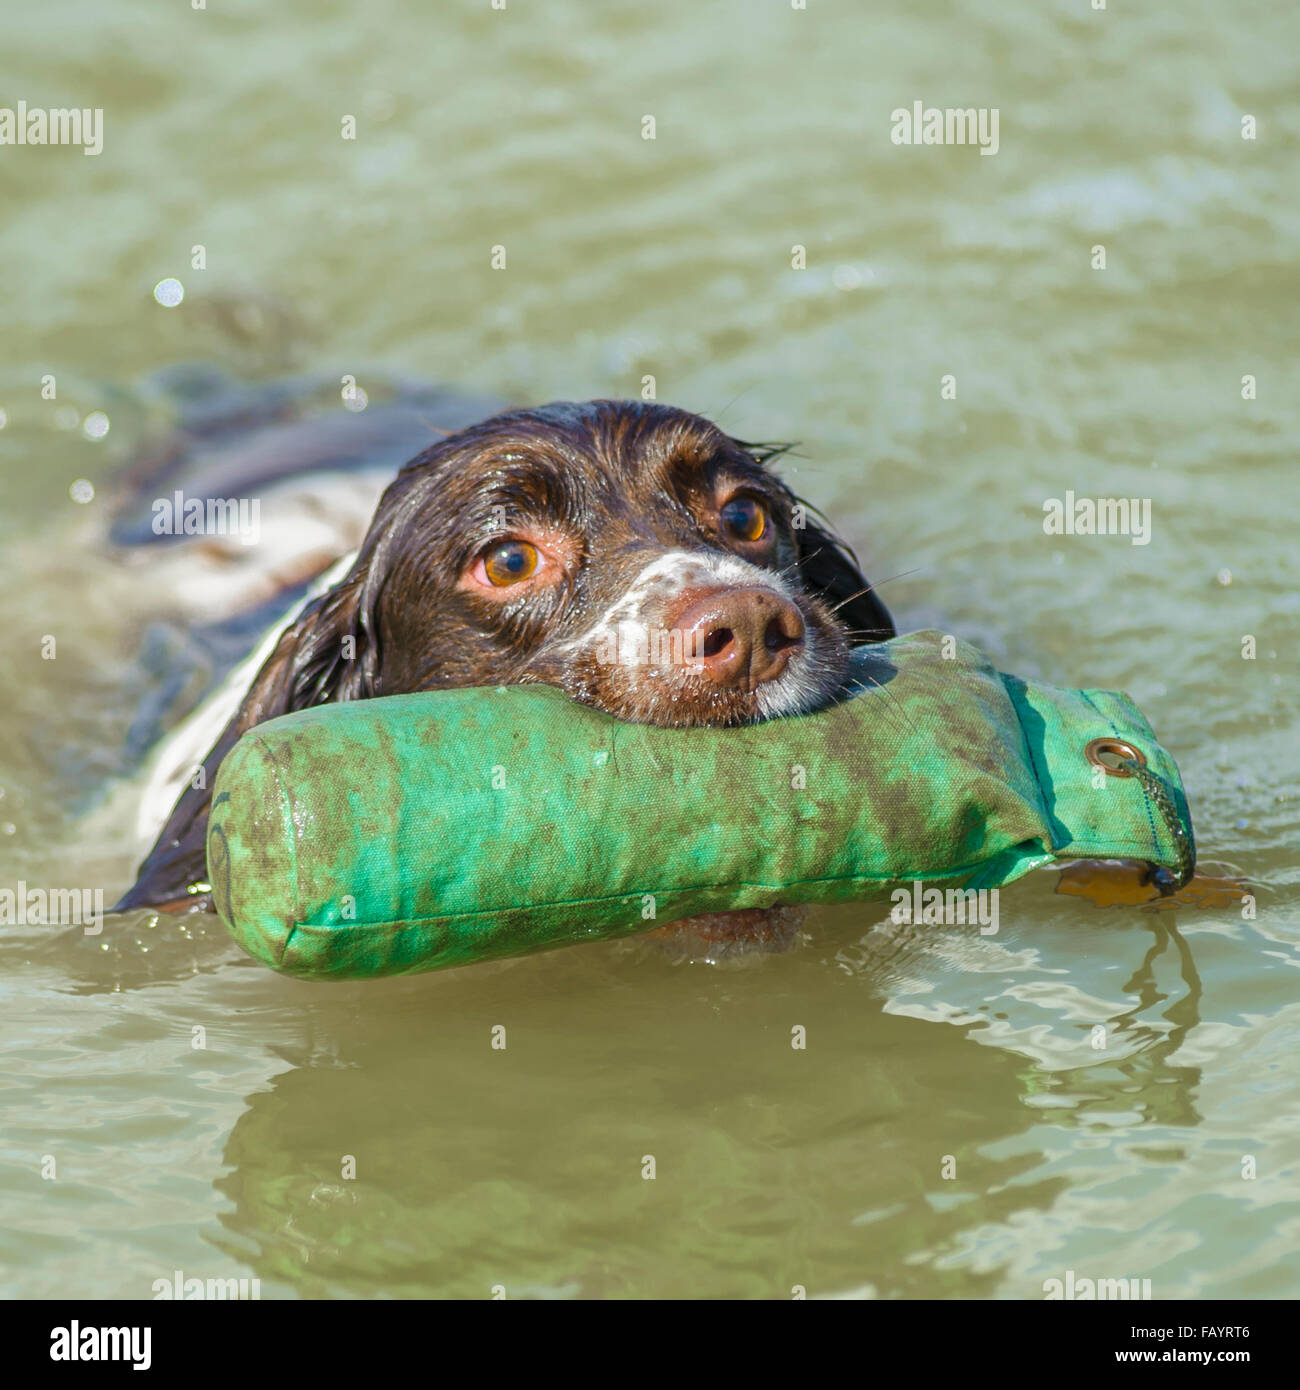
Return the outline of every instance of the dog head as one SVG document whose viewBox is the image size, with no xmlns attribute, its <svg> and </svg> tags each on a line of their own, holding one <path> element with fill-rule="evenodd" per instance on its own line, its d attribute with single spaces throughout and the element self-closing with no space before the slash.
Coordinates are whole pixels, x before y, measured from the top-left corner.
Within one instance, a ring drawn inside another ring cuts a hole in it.
<svg viewBox="0 0 1300 1390">
<path fill-rule="evenodd" d="M 624 719 L 674 726 L 746 722 L 815 708 L 841 689 L 850 644 L 893 636 L 893 623 L 848 553 L 765 464 L 778 450 L 739 443 L 699 416 L 656 404 L 598 401 L 503 413 L 435 444 L 405 466 L 385 493 L 351 572 L 292 625 L 251 689 L 240 726 L 309 704 L 426 689 L 543 682 Z"/>
<path fill-rule="evenodd" d="M 781 450 L 737 442 L 700 417 L 658 404 L 598 401 L 501 414 L 433 445 L 408 464 L 384 494 L 351 572 L 292 625 L 250 691 L 240 726 L 322 701 L 449 687 L 543 682 L 624 719 L 674 726 L 746 722 L 813 709 L 841 689 L 850 644 L 892 637 L 893 623 L 848 553 L 765 464 Z"/>
</svg>

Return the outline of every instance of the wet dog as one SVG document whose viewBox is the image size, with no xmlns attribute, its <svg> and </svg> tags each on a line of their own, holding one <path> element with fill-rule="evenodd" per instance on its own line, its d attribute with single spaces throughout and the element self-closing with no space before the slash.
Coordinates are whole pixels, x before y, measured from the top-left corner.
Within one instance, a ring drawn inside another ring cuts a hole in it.
<svg viewBox="0 0 1300 1390">
<path fill-rule="evenodd" d="M 203 760 L 203 775 L 187 785 L 119 908 L 207 909 L 204 854 L 209 788 L 220 761 L 246 729 L 278 715 L 317 704 L 452 687 L 544 683 L 622 719 L 675 727 L 740 724 L 808 711 L 836 698 L 843 689 L 850 646 L 892 637 L 894 624 L 850 553 L 770 469 L 782 448 L 741 443 L 699 416 L 653 403 L 599 401 L 501 413 L 437 442 L 406 464 L 384 493 L 350 568 L 285 628 Z"/>
</svg>

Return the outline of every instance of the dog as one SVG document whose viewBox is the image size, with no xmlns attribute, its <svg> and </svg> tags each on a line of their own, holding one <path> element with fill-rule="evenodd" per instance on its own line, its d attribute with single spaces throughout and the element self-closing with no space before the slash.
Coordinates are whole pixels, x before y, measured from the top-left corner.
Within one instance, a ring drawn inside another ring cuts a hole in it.
<svg viewBox="0 0 1300 1390">
<path fill-rule="evenodd" d="M 807 712 L 843 693 L 851 646 L 892 638 L 894 623 L 850 551 L 770 469 L 786 446 L 748 444 L 730 437 L 703 417 L 657 403 L 598 400 L 503 412 L 435 442 L 402 467 L 383 495 L 350 567 L 286 626 L 202 762 L 204 775 L 188 784 L 116 912 L 145 907 L 168 911 L 211 910 L 204 855 L 210 784 L 222 758 L 246 730 L 277 715 L 323 703 L 447 688 L 544 683 L 621 719 L 671 727 L 742 724 Z"/>
</svg>

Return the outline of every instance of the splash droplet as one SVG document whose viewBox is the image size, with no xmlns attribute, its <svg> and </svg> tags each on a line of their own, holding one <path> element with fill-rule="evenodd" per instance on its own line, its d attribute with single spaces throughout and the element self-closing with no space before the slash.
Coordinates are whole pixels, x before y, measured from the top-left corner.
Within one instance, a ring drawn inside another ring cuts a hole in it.
<svg viewBox="0 0 1300 1390">
<path fill-rule="evenodd" d="M 165 278 L 156 284 L 153 291 L 154 298 L 161 305 L 165 307 L 174 307 L 180 304 L 184 297 L 184 288 L 181 282 L 174 278 Z"/>
<path fill-rule="evenodd" d="M 861 287 L 871 277 L 869 272 L 864 276 L 863 272 L 856 266 L 849 264 L 845 264 L 836 267 L 832 274 L 832 281 L 836 289 L 843 291 L 850 291 Z"/>
</svg>

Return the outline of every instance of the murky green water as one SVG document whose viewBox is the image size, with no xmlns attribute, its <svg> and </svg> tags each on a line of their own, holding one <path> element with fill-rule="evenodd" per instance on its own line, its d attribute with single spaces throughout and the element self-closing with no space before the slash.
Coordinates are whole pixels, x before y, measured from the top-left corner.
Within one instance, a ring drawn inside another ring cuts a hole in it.
<svg viewBox="0 0 1300 1390">
<path fill-rule="evenodd" d="M 91 826 L 96 802 L 131 768 L 126 731 L 158 677 L 141 674 L 141 629 L 167 599 L 102 552 L 102 497 L 149 417 L 135 384 L 154 367 L 201 359 L 265 379 L 292 370 L 406 372 L 530 401 L 641 392 L 711 414 L 742 437 L 803 440 L 794 479 L 858 546 L 905 628 L 936 626 L 982 643 L 1006 669 L 1067 684 L 1126 688 L 1183 766 L 1204 855 L 1236 864 L 1256 889 L 1257 920 L 1234 908 L 1158 915 L 1085 907 L 1039 875 L 1004 894 L 998 937 L 890 927 L 876 908 L 821 913 L 801 950 L 741 968 L 676 967 L 636 946 L 596 946 L 438 977 L 335 988 L 282 981 L 242 958 L 214 919 L 111 922 L 99 939 L 42 927 L 0 931 L 0 1258 L 10 1293 L 147 1297 L 158 1277 L 258 1277 L 268 1295 L 755 1296 L 1039 1296 L 1050 1277 L 1150 1278 L 1156 1297 L 1300 1295 L 1300 1179 L 1295 570 L 1300 107 L 1293 82 L 1300 21 L 1269 4 L 908 3 L 526 4 L 261 5 L 215 0 L 203 11 L 134 2 L 27 7 L 6 17 L 0 104 L 104 107 L 104 152 L 0 147 L 0 376 L 4 639 L 0 883 L 123 887 L 132 868 L 122 835 Z M 913 103 L 1000 109 L 1000 151 L 891 145 L 890 111 Z M 1042 502 L 1065 494 L 1151 498 L 1152 541 L 1043 535 Z M 58 428 L 60 408 L 111 417 L 107 439 Z M 185 304 L 163 310 L 150 291 L 166 275 L 185 281 Z M 75 479 L 96 484 L 94 503 L 69 499 Z"/>
</svg>

